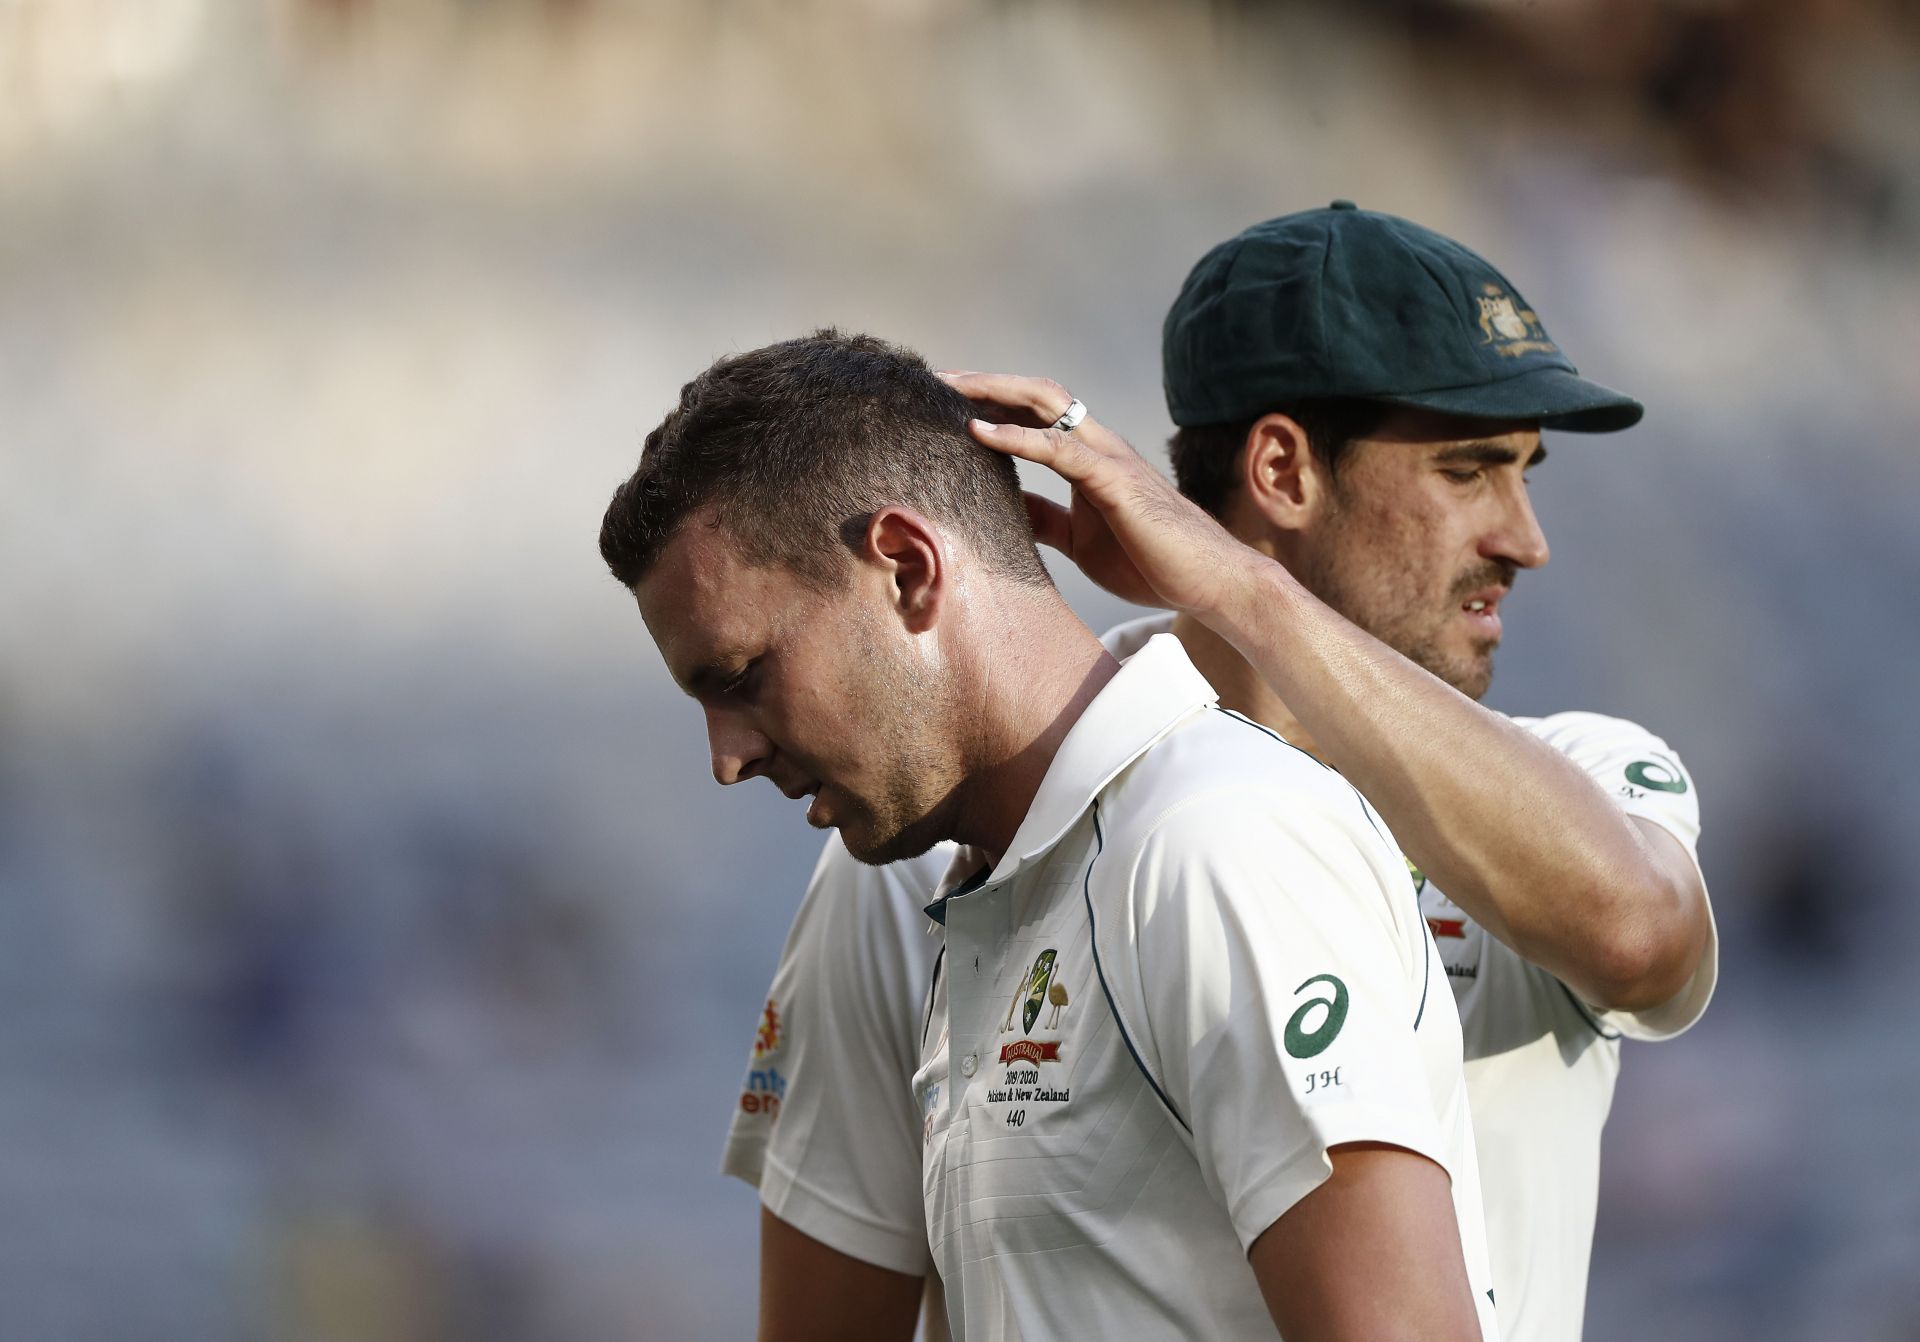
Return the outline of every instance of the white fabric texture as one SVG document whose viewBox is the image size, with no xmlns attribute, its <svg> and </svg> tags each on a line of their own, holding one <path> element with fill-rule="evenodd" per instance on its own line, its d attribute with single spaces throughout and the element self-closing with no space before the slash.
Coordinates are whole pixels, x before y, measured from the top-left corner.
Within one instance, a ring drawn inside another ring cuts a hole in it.
<svg viewBox="0 0 1920 1342">
<path fill-rule="evenodd" d="M 1671 1002 L 1639 1014 L 1598 1012 L 1584 1005 L 1564 983 L 1500 943 L 1427 881 L 1420 896 L 1460 1009 L 1490 1248 L 1503 1332 L 1519 1342 L 1576 1342 L 1581 1335 L 1597 1200 L 1601 1138 L 1619 1073 L 1621 1036 L 1648 1040 L 1669 1039 L 1692 1024 L 1706 1008 L 1717 974 L 1717 938 L 1710 943 L 1693 978 Z M 1690 778 L 1667 743 L 1631 722 L 1586 712 L 1514 720 L 1574 760 L 1628 813 L 1658 824 L 1693 854 L 1699 833 L 1698 803 Z"/>
<path fill-rule="evenodd" d="M 894 1271 L 923 1275 L 930 1266 L 921 1203 L 919 1122 L 909 1088 L 920 1044 L 920 1005 L 940 942 L 923 910 L 955 850 L 948 844 L 910 861 L 872 868 L 849 856 L 836 834 L 828 840 L 788 937 L 757 1031 L 743 1091 L 728 1133 L 722 1170 L 760 1188 L 762 1203 L 778 1218 L 842 1253 Z M 766 1036 L 771 1011 L 775 1037 Z"/>
<path fill-rule="evenodd" d="M 910 1091 L 937 939 L 925 935 L 926 915 L 953 848 L 880 871 L 852 860 L 831 838 L 788 941 L 769 996 L 788 1005 L 782 1069 L 787 1089 L 780 1119 L 735 1111 L 725 1169 L 759 1187 L 775 1214 L 843 1252 L 901 1271 L 923 1271 L 927 1262 L 919 1160 L 922 1119 Z M 1711 945 L 1692 982 L 1670 1004 L 1636 1015 L 1585 1010 L 1558 979 L 1510 952 L 1427 882 L 1419 894 L 1460 1012 L 1492 1267 L 1503 1333 L 1526 1342 L 1569 1342 L 1580 1335 L 1594 1222 L 1600 1140 L 1619 1067 L 1619 1038 L 1665 1039 L 1688 1027 L 1705 1009 L 1717 971 L 1717 945 Z M 1580 764 L 1625 811 L 1661 826 L 1693 852 L 1699 832 L 1698 796 L 1677 755 L 1659 738 L 1632 723 L 1585 712 L 1514 720 Z M 1104 640 L 1117 657 L 1127 658 L 1169 627 L 1173 617 L 1157 613 L 1117 626 Z M 873 1068 L 879 1055 L 899 1059 L 898 1088 L 889 1093 Z M 1649 760 L 1636 784 L 1626 770 Z M 762 1183 L 763 1159 L 774 1176 Z"/>
<path fill-rule="evenodd" d="M 1212 692 L 1172 637 L 1154 639 L 1122 667 L 1069 732 L 1008 852 L 980 886 L 958 885 L 979 859 L 963 849 L 947 879 L 945 956 L 934 983 L 929 1037 L 914 1089 L 925 1117 L 927 1217 L 954 1338 L 1272 1338 L 1273 1326 L 1244 1252 L 1251 1242 L 1329 1174 L 1328 1148 L 1355 1140 L 1391 1143 L 1433 1158 L 1452 1176 L 1458 1229 L 1486 1336 L 1496 1336 L 1457 1021 L 1401 855 L 1363 800 L 1344 780 L 1261 727 L 1211 706 Z"/>
</svg>

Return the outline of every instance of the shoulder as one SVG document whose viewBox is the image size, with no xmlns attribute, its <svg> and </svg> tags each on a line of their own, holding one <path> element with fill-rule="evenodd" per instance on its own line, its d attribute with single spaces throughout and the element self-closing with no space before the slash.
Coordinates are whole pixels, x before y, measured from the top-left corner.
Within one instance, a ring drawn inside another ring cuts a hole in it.
<svg viewBox="0 0 1920 1342">
<path fill-rule="evenodd" d="M 1191 894 L 1214 883 L 1183 880 L 1178 873 L 1210 872 L 1232 885 L 1308 889 L 1327 884 L 1404 887 L 1405 863 L 1376 813 L 1344 777 L 1261 726 L 1235 714 L 1215 709 L 1196 714 L 1120 774 L 1098 799 L 1104 847 L 1118 859 L 1112 873 L 1155 888 L 1158 898 Z"/>
<path fill-rule="evenodd" d="M 809 883 L 808 895 L 852 895 L 876 898 L 890 906 L 917 904 L 916 913 L 929 904 L 957 849 L 953 842 L 939 843 L 920 856 L 882 865 L 870 865 L 852 857 L 836 833 L 828 839 Z"/>
<path fill-rule="evenodd" d="M 1663 738 L 1631 720 L 1588 712 L 1565 712 L 1542 718 L 1514 718 L 1514 722 L 1566 756 L 1596 783 L 1622 811 L 1660 826 L 1691 851 L 1697 846 L 1701 825 L 1700 806 L 1693 777 L 1678 754 Z"/>
<path fill-rule="evenodd" d="M 1642 749 L 1673 755 L 1673 749 L 1663 738 L 1640 724 L 1627 719 L 1588 711 L 1567 711 L 1542 717 L 1513 717 L 1514 723 L 1564 753 L 1576 757 L 1588 754 L 1608 754 Z"/>
<path fill-rule="evenodd" d="M 796 915 L 782 959 L 782 969 L 788 973 L 833 962 L 853 962 L 868 965 L 898 959 L 912 964 L 933 958 L 938 940 L 926 934 L 929 920 L 924 911 L 951 861 L 955 845 L 941 844 L 918 857 L 882 866 L 867 865 L 852 857 L 836 834 L 828 839 Z"/>
<path fill-rule="evenodd" d="M 1270 807 L 1282 798 L 1362 805 L 1356 790 L 1340 775 L 1271 730 L 1236 713 L 1212 707 L 1195 711 L 1119 774 L 1102 791 L 1100 801 L 1109 827 L 1138 834 L 1154 827 L 1175 810 L 1205 798 L 1210 810 Z"/>
</svg>

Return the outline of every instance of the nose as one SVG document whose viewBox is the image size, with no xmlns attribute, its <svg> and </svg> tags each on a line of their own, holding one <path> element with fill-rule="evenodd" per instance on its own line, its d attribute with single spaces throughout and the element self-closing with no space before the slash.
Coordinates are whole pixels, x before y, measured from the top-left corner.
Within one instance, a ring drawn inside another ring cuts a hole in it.
<svg viewBox="0 0 1920 1342">
<path fill-rule="evenodd" d="M 739 713 L 710 708 L 705 711 L 713 777 L 724 787 L 764 774 L 773 752 L 771 741 Z"/>
<path fill-rule="evenodd" d="M 1484 557 L 1506 561 L 1518 568 L 1531 569 L 1546 565 L 1550 556 L 1548 543 L 1531 504 L 1526 485 L 1518 482 L 1504 500 L 1502 514 L 1497 524 L 1482 541 L 1481 552 Z"/>
</svg>

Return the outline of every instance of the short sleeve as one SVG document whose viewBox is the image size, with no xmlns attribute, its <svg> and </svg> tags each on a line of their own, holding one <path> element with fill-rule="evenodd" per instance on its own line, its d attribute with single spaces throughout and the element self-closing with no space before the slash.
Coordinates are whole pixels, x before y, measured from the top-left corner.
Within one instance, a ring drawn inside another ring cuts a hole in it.
<svg viewBox="0 0 1920 1342">
<path fill-rule="evenodd" d="M 1358 797 L 1337 812 L 1318 798 L 1278 791 L 1243 790 L 1191 798 L 1155 826 L 1128 872 L 1145 1032 L 1165 1081 L 1165 1099 L 1190 1132 L 1198 1161 L 1246 1247 L 1329 1175 L 1328 1149 L 1357 1140 L 1388 1143 L 1451 1165 L 1416 1028 L 1430 1004 L 1433 1022 L 1452 1009 L 1444 981 L 1435 983 L 1404 860 L 1377 831 Z M 1459 1071 L 1458 1025 L 1447 1062 Z"/>
<path fill-rule="evenodd" d="M 920 1121 L 910 1089 L 918 1057 L 918 1018 L 939 944 L 923 911 L 951 859 L 951 846 L 883 868 L 860 864 L 831 837 L 804 896 L 756 1027 L 743 1088 L 729 1130 L 722 1169 L 757 1187 L 770 1213 L 839 1252 L 891 1270 L 922 1276 L 930 1266 L 922 1198 Z"/>
<path fill-rule="evenodd" d="M 1677 754 L 1664 740 L 1631 721 L 1593 713 L 1571 712 L 1540 719 L 1516 719 L 1519 724 L 1577 763 L 1624 812 L 1660 826 L 1683 846 L 1698 868 L 1697 845 L 1702 825 L 1695 783 Z M 1668 1002 L 1637 1012 L 1595 1012 L 1599 1019 L 1629 1038 L 1651 1042 L 1677 1036 L 1696 1022 L 1708 1007 L 1717 979 L 1717 932 L 1708 902 L 1709 938 L 1699 964 L 1686 985 Z"/>
</svg>

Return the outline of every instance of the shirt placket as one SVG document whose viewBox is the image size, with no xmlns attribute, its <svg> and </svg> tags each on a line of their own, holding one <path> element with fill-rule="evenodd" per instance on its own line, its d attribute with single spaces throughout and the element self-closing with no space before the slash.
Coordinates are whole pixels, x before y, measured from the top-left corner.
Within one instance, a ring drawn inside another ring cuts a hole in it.
<svg viewBox="0 0 1920 1342">
<path fill-rule="evenodd" d="M 971 1105 L 974 1090 L 991 1075 L 989 1051 L 997 1028 L 997 1012 L 1005 1009 L 1006 958 L 1012 941 L 1013 881 L 984 887 L 949 904 L 947 916 L 950 948 L 957 941 L 965 947 L 965 954 L 952 967 L 949 980 L 949 1044 L 951 1064 L 953 1120 L 962 1123 Z"/>
</svg>

